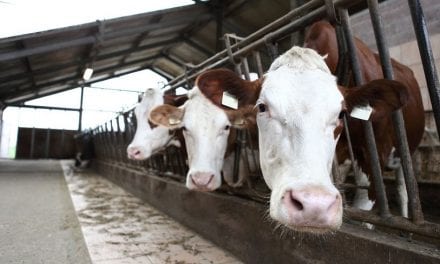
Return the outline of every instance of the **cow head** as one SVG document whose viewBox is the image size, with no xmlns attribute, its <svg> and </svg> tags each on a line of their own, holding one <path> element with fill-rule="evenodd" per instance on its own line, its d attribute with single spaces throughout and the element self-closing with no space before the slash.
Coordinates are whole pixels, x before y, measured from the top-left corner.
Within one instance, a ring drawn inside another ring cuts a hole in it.
<svg viewBox="0 0 440 264">
<path fill-rule="evenodd" d="M 173 136 L 169 132 L 168 128 L 155 125 L 148 120 L 148 115 L 153 107 L 164 104 L 164 100 L 169 101 L 169 103 L 181 104 L 185 99 L 185 97 L 174 97 L 167 95 L 164 96 L 162 91 L 158 88 L 149 88 L 143 95 L 140 102 L 136 107 L 134 111 L 135 113 L 137 124 L 135 135 L 132 141 L 127 148 L 127 154 L 130 159 L 139 160 L 143 160 L 148 158 L 156 152 L 170 144 L 173 144 L 179 147 L 179 142 L 172 139 Z"/>
<path fill-rule="evenodd" d="M 249 89 L 249 85 L 223 86 L 223 90 L 238 97 L 241 102 L 240 107 L 245 108 L 250 103 L 258 110 L 257 121 L 259 136 L 259 147 L 261 168 L 265 181 L 271 190 L 270 207 L 270 217 L 295 230 L 319 233 L 337 229 L 341 226 L 343 212 L 341 195 L 333 184 L 330 176 L 332 162 L 338 137 L 342 130 L 340 116 L 341 111 L 351 111 L 355 106 L 369 103 L 373 108 L 372 119 L 379 118 L 402 106 L 405 101 L 405 86 L 394 81 L 381 80 L 350 90 L 342 88 L 338 89 L 335 77 L 331 74 L 322 57 L 310 49 L 294 47 L 275 60 L 264 77 L 260 89 Z"/>
<path fill-rule="evenodd" d="M 234 111 L 229 115 L 227 110 L 207 99 L 201 92 L 201 90 L 209 90 L 216 85 L 236 85 L 230 81 L 236 82 L 237 79 L 234 73 L 228 70 L 222 70 L 218 71 L 208 71 L 202 74 L 197 78 L 195 87 L 188 94 L 189 100 L 181 107 L 176 107 L 168 105 L 164 105 L 157 107 L 150 112 L 150 120 L 154 123 L 172 129 L 182 128 L 188 156 L 189 168 L 186 181 L 186 186 L 190 189 L 202 191 L 212 191 L 220 187 L 221 183 L 221 171 L 223 166 L 225 153 L 228 146 L 230 146 L 235 138 L 230 136 L 232 127 L 241 128 L 247 125 L 255 119 L 255 115 L 241 115 L 239 111 Z M 216 88 L 211 90 L 215 92 Z"/>
</svg>

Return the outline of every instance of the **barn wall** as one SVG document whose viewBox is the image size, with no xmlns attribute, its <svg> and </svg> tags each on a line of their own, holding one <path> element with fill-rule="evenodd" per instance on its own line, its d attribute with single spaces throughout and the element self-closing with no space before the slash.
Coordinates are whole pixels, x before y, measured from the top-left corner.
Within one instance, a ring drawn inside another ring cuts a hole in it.
<svg viewBox="0 0 440 264">
<path fill-rule="evenodd" d="M 16 159 L 26 159 L 30 158 L 37 159 L 43 158 L 62 159 L 74 158 L 75 154 L 75 146 L 73 136 L 78 132 L 75 130 L 66 130 L 48 129 L 26 128 L 21 127 L 18 129 Z M 34 137 L 34 145 L 32 148 L 32 137 Z M 34 131 L 34 136 L 32 136 L 32 131 Z"/>
</svg>

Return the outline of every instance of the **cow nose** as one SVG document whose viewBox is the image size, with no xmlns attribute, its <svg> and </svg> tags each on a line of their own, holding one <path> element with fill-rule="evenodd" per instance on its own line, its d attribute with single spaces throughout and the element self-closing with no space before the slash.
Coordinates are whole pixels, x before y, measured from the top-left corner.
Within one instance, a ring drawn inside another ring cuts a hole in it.
<svg viewBox="0 0 440 264">
<path fill-rule="evenodd" d="M 308 188 L 297 190 L 292 189 L 286 192 L 282 199 L 282 203 L 286 208 L 289 224 L 296 226 L 323 228 L 336 228 L 340 223 L 341 216 L 342 202 L 340 194 L 324 190 L 323 188 L 315 187 Z"/>
<path fill-rule="evenodd" d="M 212 180 L 214 178 L 214 174 L 206 172 L 195 172 L 190 175 L 191 179 L 195 186 L 196 186 L 199 188 L 207 188 L 209 184 Z"/>
<path fill-rule="evenodd" d="M 132 159 L 139 159 L 141 155 L 141 150 L 138 148 L 134 146 L 130 146 L 132 147 L 128 147 L 127 151 L 128 155 L 129 158 Z"/>
</svg>

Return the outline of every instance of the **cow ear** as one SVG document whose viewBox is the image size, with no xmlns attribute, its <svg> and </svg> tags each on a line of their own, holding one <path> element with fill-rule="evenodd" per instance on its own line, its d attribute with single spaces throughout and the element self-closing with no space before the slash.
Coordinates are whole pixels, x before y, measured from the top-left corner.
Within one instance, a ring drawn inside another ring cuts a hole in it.
<svg viewBox="0 0 440 264">
<path fill-rule="evenodd" d="M 362 86 L 349 88 L 339 87 L 340 90 L 344 97 L 345 105 L 349 113 L 353 113 L 353 110 L 357 110 L 366 106 L 371 106 L 372 110 L 369 120 L 375 121 L 389 115 L 394 111 L 406 105 L 409 96 L 407 87 L 400 82 L 392 80 L 381 79 L 372 81 Z"/>
<path fill-rule="evenodd" d="M 257 111 L 255 107 L 251 106 L 247 106 L 245 107 L 240 108 L 237 110 L 232 110 L 226 111 L 226 113 L 230 122 L 232 126 L 239 129 L 250 128 L 256 126 L 256 119 Z"/>
<path fill-rule="evenodd" d="M 203 94 L 212 102 L 216 105 L 226 110 L 232 109 L 231 107 L 224 103 L 223 97 L 225 92 L 230 96 L 234 97 L 237 102 L 237 107 L 239 108 L 255 104 L 260 94 L 262 79 L 260 79 L 253 81 L 245 81 L 232 71 L 227 69 L 215 69 L 206 71 L 198 76 L 196 80 L 196 85 Z"/>
<path fill-rule="evenodd" d="M 184 110 L 180 108 L 173 106 L 165 104 L 158 106 L 151 110 L 149 115 L 149 119 L 152 123 L 170 128 L 171 129 L 175 129 L 179 128 L 183 126 L 183 122 Z"/>
</svg>

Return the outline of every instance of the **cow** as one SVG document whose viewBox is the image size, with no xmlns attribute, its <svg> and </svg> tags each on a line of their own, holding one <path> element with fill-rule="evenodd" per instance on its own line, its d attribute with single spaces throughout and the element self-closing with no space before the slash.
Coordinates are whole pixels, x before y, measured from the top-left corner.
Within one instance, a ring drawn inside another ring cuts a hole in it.
<svg viewBox="0 0 440 264">
<path fill-rule="evenodd" d="M 237 129 L 247 128 L 252 132 L 250 140 L 256 143 L 256 130 L 255 113 L 247 110 L 245 115 L 238 111 L 232 111 L 221 103 L 215 105 L 200 92 L 201 89 L 215 93 L 217 89 L 213 81 L 218 79 L 218 71 L 222 72 L 223 81 L 245 82 L 241 78 L 237 79 L 235 73 L 225 69 L 214 71 L 207 71 L 198 76 L 195 82 L 195 86 L 188 92 L 188 99 L 182 107 L 177 107 L 165 104 L 154 108 L 150 113 L 150 121 L 161 126 L 171 129 L 182 129 L 185 141 L 188 157 L 189 169 L 186 179 L 186 185 L 188 189 L 200 191 L 214 191 L 222 185 L 222 171 L 226 182 L 235 187 L 241 186 L 246 180 L 249 173 L 244 166 L 244 158 L 241 154 L 239 180 L 233 183 L 232 174 L 234 163 L 234 151 L 237 147 L 236 136 Z M 251 172 L 258 166 L 250 160 Z"/>
<path fill-rule="evenodd" d="M 406 86 L 410 95 L 408 102 L 402 109 L 410 153 L 414 153 L 422 138 L 424 130 L 424 112 L 420 88 L 411 69 L 391 58 L 391 63 L 394 73 L 394 79 L 400 82 Z M 399 164 L 397 167 L 397 187 L 400 199 L 400 212 L 402 216 L 407 217 L 408 213 L 407 205 L 408 201 L 404 179 L 402 170 L 398 161 L 393 161 L 399 156 L 394 150 L 397 143 L 391 118 L 387 117 L 379 120 L 373 123 L 378 152 L 382 170 L 388 168 L 396 167 L 394 164 Z M 304 47 L 315 49 L 321 55 L 326 57 L 325 61 L 332 73 L 336 74 L 339 58 L 338 47 L 335 29 L 328 21 L 318 21 L 311 25 L 307 31 L 305 36 Z M 348 125 L 350 132 L 355 136 L 351 136 L 353 149 L 356 159 L 356 163 L 361 167 L 360 178 L 355 178 L 359 185 L 370 185 L 366 175 L 371 175 L 370 162 L 363 135 L 361 121 L 354 119 L 350 119 Z M 354 38 L 356 50 L 362 76 L 365 82 L 369 82 L 376 79 L 384 78 L 379 56 L 368 48 L 368 46 L 358 38 Z M 372 208 L 373 203 L 368 201 L 368 195 L 367 190 L 357 190 L 353 205 L 362 209 L 368 210 Z M 340 162 L 343 162 L 349 158 L 347 139 L 344 132 L 337 146 L 337 157 Z M 370 198 L 374 198 L 374 189 L 370 188 Z M 352 77 L 349 81 L 349 87 L 354 86 L 354 81 Z"/>
<path fill-rule="evenodd" d="M 86 168 L 91 165 L 90 164 L 91 160 L 93 159 L 95 155 L 95 151 L 93 141 L 93 136 L 90 131 L 87 131 L 80 134 L 78 134 L 74 135 L 74 138 L 76 153 L 75 157 L 74 170 L 80 171 Z"/>
<path fill-rule="evenodd" d="M 148 115 L 152 108 L 165 103 L 178 106 L 183 104 L 187 98 L 185 95 L 181 96 L 176 96 L 168 94 L 164 95 L 160 88 L 148 88 L 142 97 L 140 103 L 135 107 L 134 112 L 136 117 L 137 125 L 135 134 L 131 142 L 127 148 L 127 155 L 129 159 L 138 160 L 144 160 L 168 146 L 173 146 L 180 147 L 182 144 L 182 138 L 178 136 L 179 132 L 175 136 L 169 129 L 155 125 L 148 121 Z"/>
<path fill-rule="evenodd" d="M 240 114 L 245 115 L 245 111 L 257 110 L 256 120 L 258 128 L 258 135 L 261 170 L 266 184 L 271 189 L 269 213 L 272 219 L 294 230 L 313 233 L 323 233 L 338 229 L 342 222 L 343 209 L 341 195 L 331 180 L 331 169 L 337 142 L 343 130 L 341 114 L 348 113 L 348 118 L 352 110 L 368 103 L 373 109 L 370 119 L 375 122 L 388 117 L 392 112 L 406 104 L 408 100 L 408 90 L 402 83 L 390 80 L 376 80 L 359 87 L 346 88 L 338 87 L 335 76 L 331 73 L 323 57 L 314 50 L 295 46 L 279 57 L 272 63 L 267 73 L 257 82 L 242 81 L 237 75 L 235 81 L 223 82 L 222 72 L 217 73 L 218 78 L 211 80 L 211 85 L 216 87 L 216 93 L 202 91 L 214 104 L 218 104 L 219 100 L 216 95 L 226 92 L 236 97 L 238 101 Z M 224 111 L 227 116 L 234 114 Z"/>
</svg>

